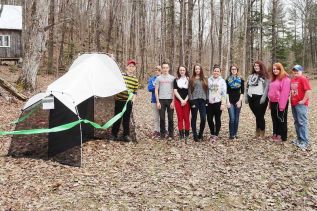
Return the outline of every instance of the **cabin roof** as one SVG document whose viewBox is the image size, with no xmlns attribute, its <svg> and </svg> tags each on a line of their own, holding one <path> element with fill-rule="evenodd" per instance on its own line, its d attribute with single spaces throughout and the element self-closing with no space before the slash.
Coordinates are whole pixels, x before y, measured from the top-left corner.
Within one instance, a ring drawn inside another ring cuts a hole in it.
<svg viewBox="0 0 317 211">
<path fill-rule="evenodd" d="M 22 30 L 22 6 L 4 5 L 3 8 L 0 18 L 0 29 L 7 29 L 18 30 Z M 0 4 L 0 8 L 1 10 L 1 6 Z"/>
</svg>

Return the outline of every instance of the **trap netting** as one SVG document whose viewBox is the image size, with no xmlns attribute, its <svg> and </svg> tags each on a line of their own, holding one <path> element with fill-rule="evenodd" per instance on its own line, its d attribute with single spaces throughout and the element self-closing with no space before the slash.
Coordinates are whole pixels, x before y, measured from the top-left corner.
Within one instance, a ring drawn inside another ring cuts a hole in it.
<svg viewBox="0 0 317 211">
<path fill-rule="evenodd" d="M 23 135 L 14 135 L 12 138 L 9 150 L 8 155 L 14 157 L 25 157 L 37 159 L 51 159 L 60 163 L 73 166 L 82 166 L 82 144 L 87 141 L 95 139 L 109 139 L 111 135 L 111 127 L 107 129 L 95 129 L 92 125 L 84 123 L 79 123 L 79 124 L 67 130 L 57 132 Z M 115 102 L 113 97 L 100 98 L 92 97 L 77 105 L 77 110 L 79 117 L 56 98 L 54 98 L 54 109 L 48 110 L 43 110 L 41 101 L 35 104 L 26 109 L 21 113 L 21 117 L 24 117 L 30 114 L 30 116 L 23 121 L 17 122 L 15 130 L 24 130 L 42 128 L 52 128 L 72 122 L 76 121 L 79 119 L 85 119 L 103 125 L 111 119 L 114 115 L 114 108 Z M 132 112 L 130 120 L 130 135 L 132 140 L 136 140 L 136 136 L 134 120 Z M 118 135 L 122 134 L 122 124 Z"/>
</svg>

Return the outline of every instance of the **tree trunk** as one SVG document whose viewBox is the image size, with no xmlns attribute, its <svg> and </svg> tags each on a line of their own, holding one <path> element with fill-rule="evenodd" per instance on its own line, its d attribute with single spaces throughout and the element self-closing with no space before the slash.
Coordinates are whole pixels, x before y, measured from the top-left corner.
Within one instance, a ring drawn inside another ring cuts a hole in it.
<svg viewBox="0 0 317 211">
<path fill-rule="evenodd" d="M 17 82 L 23 89 L 32 90 L 36 89 L 36 78 L 40 63 L 45 49 L 45 45 L 47 40 L 47 36 L 44 30 L 48 22 L 49 0 L 30 0 L 25 2 L 26 12 L 26 22 L 24 23 L 25 41 L 25 51 L 23 61 L 22 71 L 20 76 Z"/>
<path fill-rule="evenodd" d="M 195 5 L 193 1 L 194 0 L 188 0 L 188 5 L 187 22 L 187 37 L 186 48 L 185 61 L 185 65 L 190 68 L 191 66 L 192 68 L 192 41 L 193 29 L 192 25 L 194 5 Z"/>
<path fill-rule="evenodd" d="M 198 60 L 201 64 L 202 58 L 203 49 L 203 45 L 204 27 L 204 21 L 205 23 L 204 14 L 205 4 L 205 0 L 202 0 L 202 4 L 201 5 L 201 0 L 198 0 L 198 11 L 199 9 L 198 16 L 199 23 L 198 42 Z"/>
<path fill-rule="evenodd" d="M 277 54 L 276 56 L 277 48 L 277 34 L 276 30 L 277 20 L 276 21 L 277 17 L 276 13 L 277 11 L 278 0 L 272 0 L 272 33 L 272 42 L 271 59 L 272 60 L 271 63 L 274 64 L 277 60 Z"/>
<path fill-rule="evenodd" d="M 96 14 L 95 28 L 96 32 L 95 33 L 95 43 L 96 51 L 99 52 L 101 51 L 100 36 L 101 32 L 100 27 L 100 15 L 101 17 L 100 10 L 100 0 L 96 0 L 96 6 L 95 4 L 96 9 L 96 13 L 95 16 Z"/>
<path fill-rule="evenodd" d="M 136 16 L 135 11 L 136 13 L 137 4 L 136 0 L 133 0 L 132 5 L 132 11 L 133 11 L 131 15 L 132 15 L 130 25 L 130 41 L 129 46 L 130 44 L 129 57 L 131 58 L 135 58 L 136 56 L 136 46 L 135 42 L 136 38 Z"/>
<path fill-rule="evenodd" d="M 145 26 L 146 22 L 146 6 L 144 0 L 140 0 L 139 3 L 140 12 L 139 16 L 140 20 L 140 27 L 139 31 L 140 37 L 140 50 L 141 63 L 139 79 L 142 81 L 144 79 L 145 69 L 145 55 L 147 54 L 146 51 L 146 30 Z"/>
<path fill-rule="evenodd" d="M 64 45 L 66 29 L 66 21 L 63 21 L 63 23 L 61 27 L 61 36 L 59 52 L 58 60 L 58 64 L 56 72 L 56 76 L 60 75 L 59 74 L 59 70 L 64 66 L 63 62 L 64 54 Z M 67 0 L 65 4 L 65 1 L 62 1 L 60 7 L 60 11 L 62 19 L 65 19 L 66 16 L 65 13 L 66 4 L 68 4 L 68 0 Z"/>
<path fill-rule="evenodd" d="M 250 50 L 249 49 L 249 41 L 250 37 L 249 33 L 250 21 L 250 17 L 251 5 L 250 0 L 245 0 L 244 17 L 244 35 L 243 54 L 243 63 L 242 76 L 245 78 L 247 72 L 248 72 L 250 64 L 249 61 Z"/>
<path fill-rule="evenodd" d="M 47 73 L 52 75 L 53 71 L 54 51 L 54 33 L 55 11 L 55 0 L 50 0 L 49 13 L 48 22 L 49 28 L 48 45 L 47 52 L 48 50 L 48 54 Z"/>
<path fill-rule="evenodd" d="M 161 0 L 161 32 L 160 30 L 161 38 L 161 42 L 160 57 L 159 62 L 162 63 L 166 56 L 166 24 L 166 0 Z"/>
<path fill-rule="evenodd" d="M 213 40 L 214 38 L 213 34 L 214 26 L 215 21 L 214 20 L 215 15 L 214 14 L 214 0 L 211 0 L 211 18 L 210 23 L 211 21 L 210 26 L 210 42 L 211 46 L 210 61 L 210 65 L 211 67 L 214 63 L 214 44 Z"/>
<path fill-rule="evenodd" d="M 185 48 L 184 43 L 184 37 L 186 33 L 186 26 L 185 28 L 186 21 L 184 17 L 185 17 L 185 0 L 179 0 L 180 4 L 180 34 L 179 39 L 180 37 L 179 46 L 179 65 L 183 65 L 185 64 L 184 61 L 185 60 L 184 55 L 185 54 L 184 49 Z"/>
<path fill-rule="evenodd" d="M 223 55 L 223 48 L 222 44 L 223 36 L 223 32 L 224 16 L 224 1 L 226 0 L 220 0 L 220 21 L 218 41 L 218 63 L 222 69 L 223 67 L 222 59 Z"/>
<path fill-rule="evenodd" d="M 175 25 L 175 9 L 174 0 L 168 0 L 167 19 L 166 18 L 167 26 L 166 30 L 167 34 L 166 38 L 167 38 L 166 42 L 167 54 L 168 59 L 171 66 L 171 72 L 174 68 L 174 60 L 175 52 L 174 54 L 175 48 Z"/>
<path fill-rule="evenodd" d="M 231 0 L 228 0 L 227 5 L 228 10 L 227 23 L 227 58 L 225 64 L 225 70 L 224 75 L 226 79 L 228 75 L 229 66 L 232 64 L 232 47 L 233 41 L 232 37 L 233 29 L 233 0 L 232 2 L 232 6 L 230 7 Z"/>
<path fill-rule="evenodd" d="M 260 0 L 260 50 L 259 59 L 262 60 L 263 60 L 263 0 Z"/>
<path fill-rule="evenodd" d="M 229 58 L 230 64 L 231 66 L 234 60 L 233 56 L 234 54 L 234 46 L 233 48 L 234 42 L 234 16 L 235 12 L 234 7 L 234 0 L 230 0 L 232 1 L 231 9 L 231 13 L 230 18 L 231 16 L 230 23 L 231 23 L 230 26 L 230 49 Z"/>
</svg>

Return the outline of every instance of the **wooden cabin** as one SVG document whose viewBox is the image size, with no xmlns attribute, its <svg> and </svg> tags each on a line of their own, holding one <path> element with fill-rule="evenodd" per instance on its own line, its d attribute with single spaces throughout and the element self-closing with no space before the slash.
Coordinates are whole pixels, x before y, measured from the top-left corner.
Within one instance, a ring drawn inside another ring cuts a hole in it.
<svg viewBox="0 0 317 211">
<path fill-rule="evenodd" d="M 4 5 L 0 18 L 0 61 L 14 61 L 18 62 L 22 56 L 22 6 Z M 1 9 L 1 4 L 0 7 Z"/>
</svg>

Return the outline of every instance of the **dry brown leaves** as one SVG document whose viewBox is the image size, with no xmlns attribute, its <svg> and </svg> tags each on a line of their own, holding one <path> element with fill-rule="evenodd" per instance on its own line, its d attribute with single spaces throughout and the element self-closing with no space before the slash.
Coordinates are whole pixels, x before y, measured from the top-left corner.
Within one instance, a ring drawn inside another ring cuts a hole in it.
<svg viewBox="0 0 317 211">
<path fill-rule="evenodd" d="M 291 115 L 289 111 L 289 142 L 281 144 L 274 144 L 267 141 L 260 141 L 252 140 L 254 125 L 254 119 L 247 104 L 243 106 L 239 132 L 240 139 L 232 142 L 227 141 L 228 131 L 228 116 L 226 110 L 223 114 L 222 121 L 221 140 L 215 144 L 206 141 L 202 143 L 195 143 L 191 141 L 187 144 L 178 140 L 170 141 L 161 141 L 150 138 L 152 121 L 149 93 L 143 90 L 139 94 L 134 109 L 138 135 L 138 143 L 121 143 L 104 140 L 91 141 L 85 144 L 83 148 L 84 153 L 83 166 L 79 168 L 65 166 L 55 162 L 23 158 L 13 158 L 4 156 L 9 143 L 9 137 L 1 137 L 0 148 L 0 210 L 98 210 L 121 209 L 175 209 L 238 210 L 248 209 L 253 210 L 312 210 L 317 209 L 317 170 L 316 137 L 317 100 L 315 91 L 310 110 L 310 130 L 312 149 L 306 152 L 297 150 L 290 142 L 295 134 Z M 0 97 L 1 108 L 0 119 L 2 123 L 14 120 L 19 114 L 19 109 L 22 105 L 12 105 L 4 102 Z M 267 134 L 271 134 L 271 123 L 269 113 L 267 111 Z M 5 127 L 6 131 L 13 128 Z"/>
</svg>

